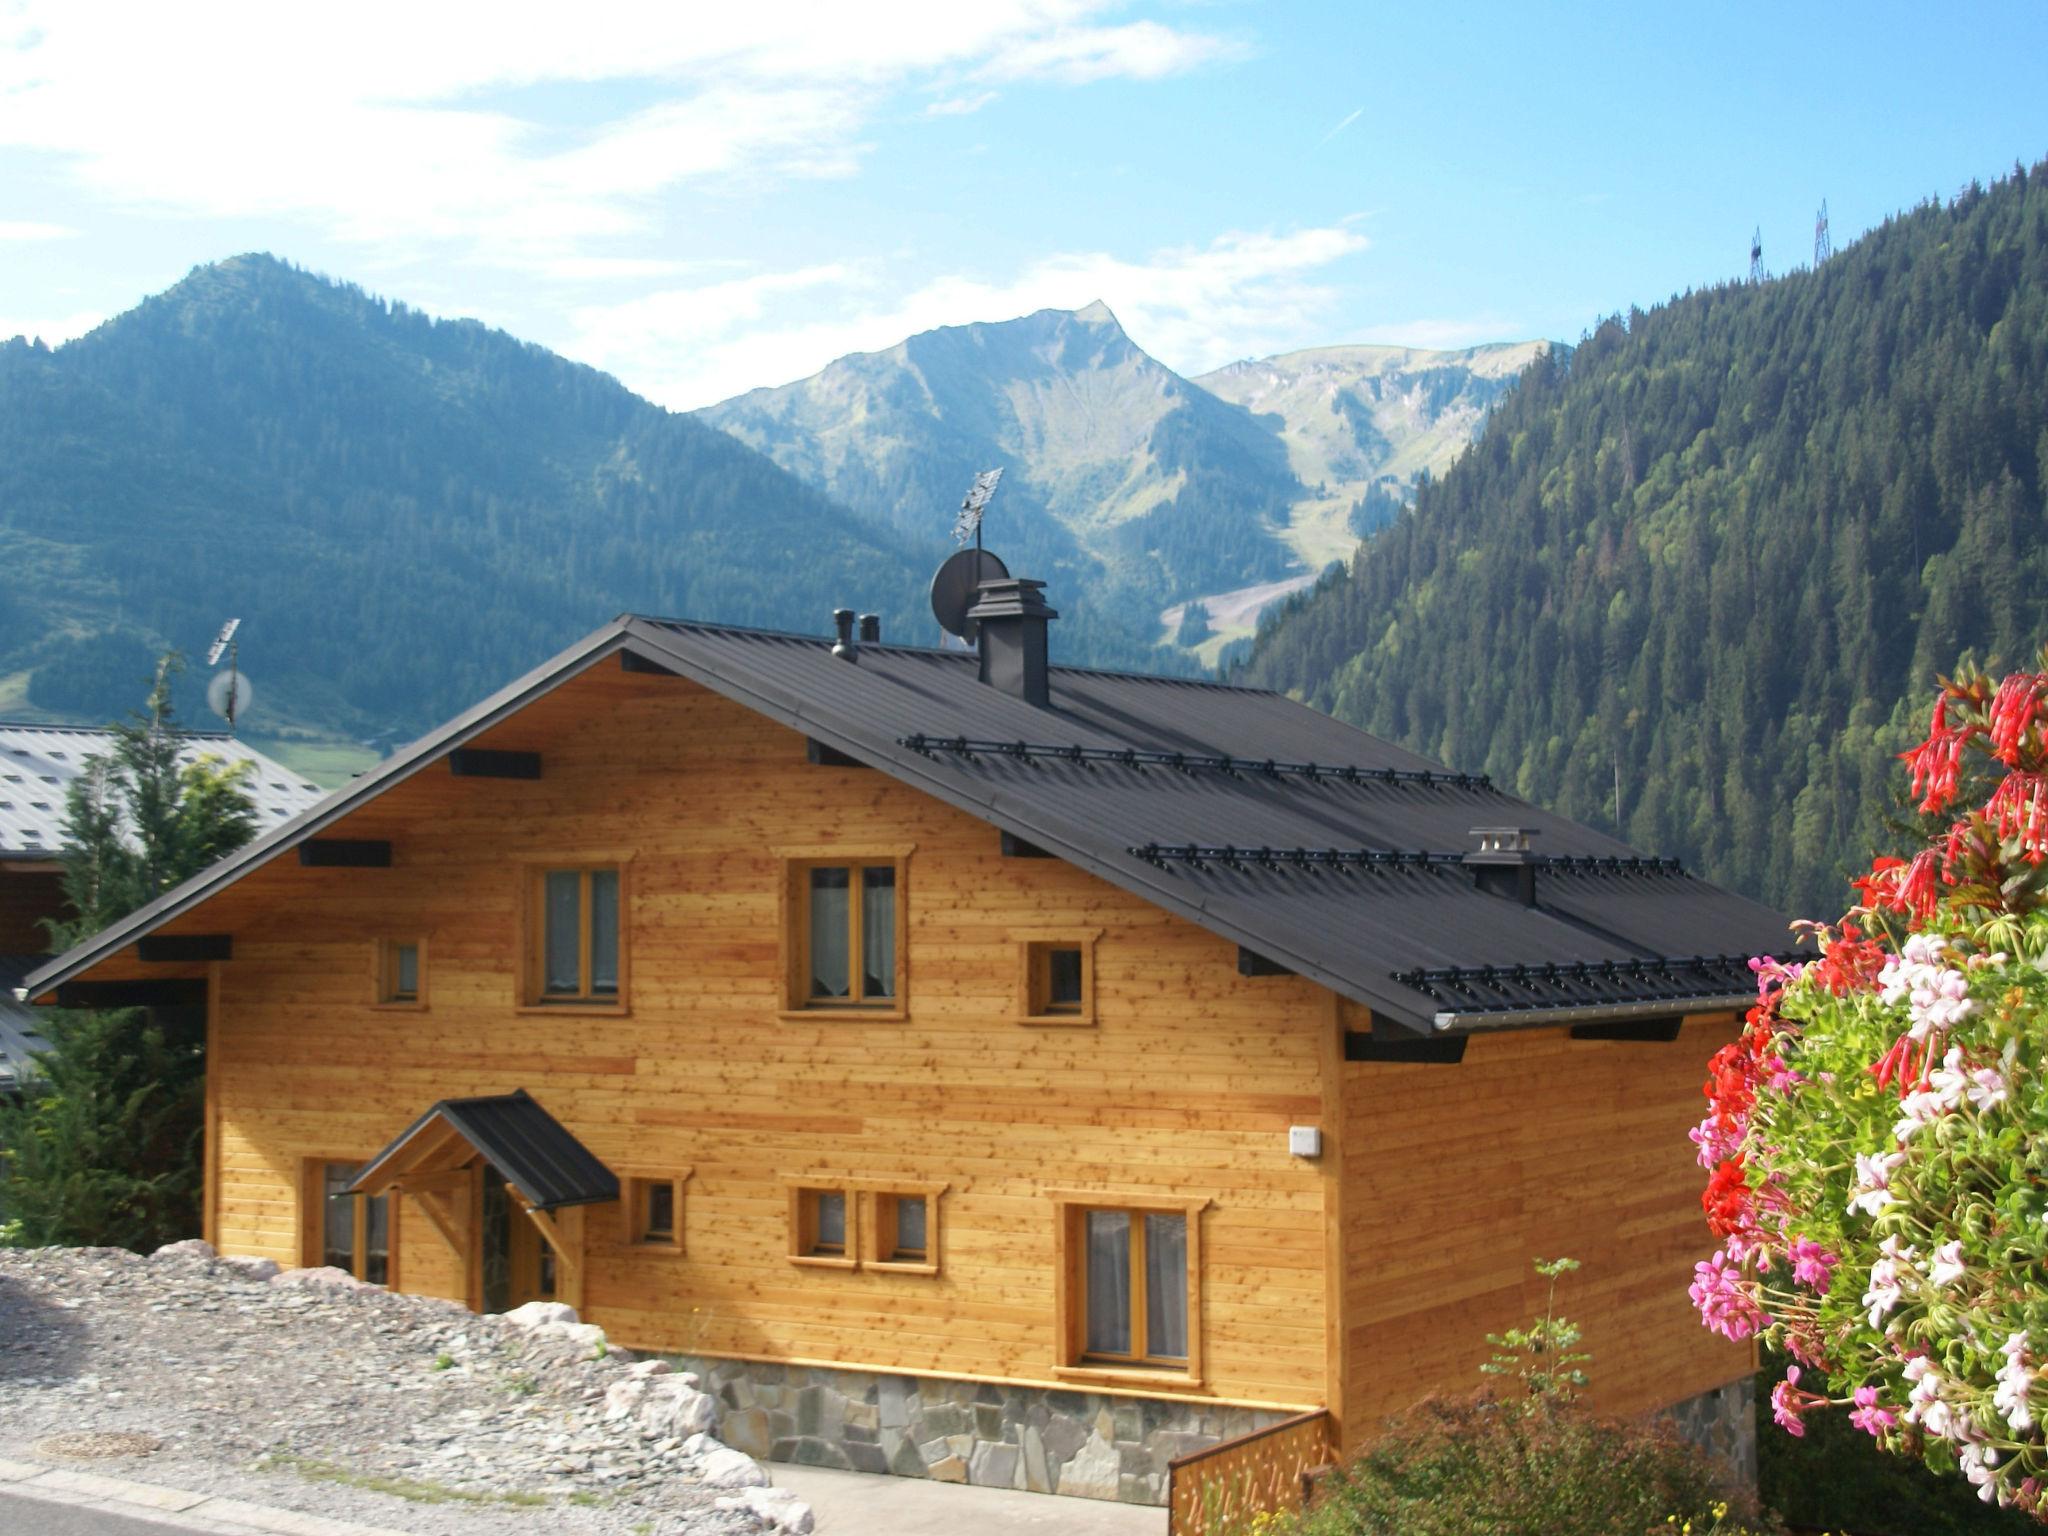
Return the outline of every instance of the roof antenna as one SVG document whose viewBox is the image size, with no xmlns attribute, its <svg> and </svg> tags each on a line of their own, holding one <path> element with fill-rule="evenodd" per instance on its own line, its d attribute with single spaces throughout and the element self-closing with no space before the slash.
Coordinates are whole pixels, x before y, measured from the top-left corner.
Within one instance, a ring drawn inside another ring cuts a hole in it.
<svg viewBox="0 0 2048 1536">
<path fill-rule="evenodd" d="M 217 674 L 208 685 L 207 695 L 209 707 L 226 718 L 229 738 L 233 738 L 237 714 L 245 711 L 254 694 L 239 673 L 237 631 L 242 620 L 232 617 L 223 627 L 209 649 L 206 662 L 210 668 L 218 665 L 224 651 L 229 658 L 229 671 L 225 674 Z"/>
<path fill-rule="evenodd" d="M 941 629 L 971 649 L 976 640 L 978 625 L 967 617 L 983 582 L 1008 578 L 1010 574 L 1002 559 L 982 547 L 982 520 L 1004 472 L 1001 467 L 978 473 L 956 516 L 952 536 L 963 547 L 971 536 L 974 548 L 961 548 L 943 562 L 931 583 L 931 605 Z"/>
</svg>

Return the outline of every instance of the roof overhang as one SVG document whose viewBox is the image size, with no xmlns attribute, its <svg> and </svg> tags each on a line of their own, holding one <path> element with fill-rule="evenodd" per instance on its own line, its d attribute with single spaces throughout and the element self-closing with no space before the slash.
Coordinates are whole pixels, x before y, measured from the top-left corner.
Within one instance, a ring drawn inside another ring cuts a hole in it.
<svg viewBox="0 0 2048 1536">
<path fill-rule="evenodd" d="M 431 1107 L 361 1169 L 347 1193 L 375 1196 L 404 1186 L 408 1178 L 425 1178 L 482 1158 L 501 1173 L 532 1210 L 541 1211 L 612 1201 L 621 1195 L 617 1176 L 522 1088 L 508 1095 L 441 1101 Z"/>
<path fill-rule="evenodd" d="M 1434 1035 L 1492 1033 L 1527 1028 L 1718 1013 L 1747 1009 L 1756 1000 L 1754 991 L 1745 993 L 1517 1009 L 1440 1010 L 1431 1017 L 1430 1030 Z"/>
</svg>

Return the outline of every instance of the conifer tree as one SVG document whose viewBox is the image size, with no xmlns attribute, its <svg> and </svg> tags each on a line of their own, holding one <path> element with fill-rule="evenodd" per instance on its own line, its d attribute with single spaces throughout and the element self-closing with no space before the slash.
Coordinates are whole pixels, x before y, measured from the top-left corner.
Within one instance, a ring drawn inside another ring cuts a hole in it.
<svg viewBox="0 0 2048 1536">
<path fill-rule="evenodd" d="M 200 1202 L 205 1059 L 203 1008 L 56 1012 L 45 1029 L 51 1044 L 17 1102 L 0 1105 L 0 1236 L 16 1246 L 103 1245 L 144 1250 L 197 1232 Z M 180 766 L 189 738 L 177 725 L 170 690 L 181 663 L 173 653 L 160 662 L 145 710 L 115 727 L 111 752 L 93 759 L 68 789 L 63 886 L 74 917 L 50 924 L 54 946 L 66 949 L 168 890 L 252 837 L 255 811 L 243 784 L 251 767 L 205 758 Z"/>
</svg>

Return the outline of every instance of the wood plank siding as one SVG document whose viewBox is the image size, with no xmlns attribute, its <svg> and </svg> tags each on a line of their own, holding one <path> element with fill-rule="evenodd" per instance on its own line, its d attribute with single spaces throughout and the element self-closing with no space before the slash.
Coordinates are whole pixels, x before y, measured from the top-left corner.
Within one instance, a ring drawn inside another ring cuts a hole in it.
<svg viewBox="0 0 2048 1536">
<path fill-rule="evenodd" d="M 1236 947 L 1058 860 L 1002 858 L 997 830 L 870 770 L 809 765 L 804 738 L 688 682 L 604 668 L 581 675 L 479 740 L 482 747 L 541 753 L 547 773 L 536 781 L 420 773 L 347 817 L 330 835 L 392 841 L 390 869 L 264 865 L 166 929 L 234 933 L 234 960 L 219 965 L 213 1085 L 219 1129 L 217 1231 L 224 1250 L 300 1262 L 302 1159 L 374 1152 L 436 1099 L 527 1089 L 620 1175 L 660 1177 L 687 1168 L 680 1252 L 625 1248 L 615 1211 L 592 1210 L 585 1311 L 628 1345 L 1057 1384 L 1051 1191 L 1202 1198 L 1204 1393 L 1262 1405 L 1317 1406 L 1325 1394 L 1324 1185 L 1336 1167 L 1288 1157 L 1287 1126 L 1318 1122 L 1329 995 L 1296 978 L 1240 978 Z M 783 857 L 907 848 L 907 1018 L 780 1016 Z M 534 860 L 628 863 L 629 994 L 622 1014 L 520 1006 L 520 894 Z M 937 1275 L 815 1269 L 790 1262 L 788 1180 L 944 1183 Z M 1093 936 L 1095 1026 L 1046 1030 L 1016 1023 L 1020 939 L 1068 930 Z M 404 1288 L 460 1298 L 466 1282 L 447 1246 L 406 1201 L 398 1222 Z M 398 1011 L 372 1007 L 377 939 L 426 939 L 429 1006 Z M 179 965 L 137 966 L 128 953 L 95 974 L 177 975 Z"/>
<path fill-rule="evenodd" d="M 1484 1384 L 1477 1368 L 1491 1353 L 1483 1338 L 1541 1315 L 1547 1290 L 1531 1260 L 1570 1255 L 1585 1266 L 1559 1284 L 1558 1310 L 1585 1326 L 1592 1405 L 1620 1415 L 1651 1411 L 1737 1379 L 1753 1369 L 1749 1349 L 1719 1340 L 1701 1327 L 1685 1292 L 1706 1242 L 1697 1199 L 1702 1177 L 1685 1134 L 1703 1112 L 1703 1062 L 1736 1032 L 1726 1015 L 1687 1021 L 1675 1044 L 1571 1040 L 1563 1028 L 1473 1038 L 1460 1065 L 1344 1064 L 1344 1439 L 1347 1447 L 1428 1390 L 1463 1392 Z M 1353 1028 L 1369 1028 L 1362 1010 L 1343 1009 Z"/>
</svg>

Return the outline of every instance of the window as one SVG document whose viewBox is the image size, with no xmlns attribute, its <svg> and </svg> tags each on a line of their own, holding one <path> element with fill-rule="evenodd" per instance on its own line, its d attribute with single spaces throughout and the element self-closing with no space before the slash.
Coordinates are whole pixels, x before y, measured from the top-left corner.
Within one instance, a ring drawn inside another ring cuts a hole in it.
<svg viewBox="0 0 2048 1536">
<path fill-rule="evenodd" d="M 579 868 L 545 868 L 535 872 L 530 894 L 531 910 L 528 1003 L 544 1006 L 571 1005 L 617 1007 L 624 997 L 623 872 L 617 865 Z"/>
<path fill-rule="evenodd" d="M 791 860 L 788 877 L 788 980 L 785 1010 L 867 1012 L 894 1015 L 901 1011 L 905 972 L 902 936 L 906 911 L 902 857 L 894 856 L 826 856 Z"/>
<path fill-rule="evenodd" d="M 690 1173 L 686 1170 L 676 1174 L 660 1175 L 629 1175 L 622 1178 L 621 1200 L 624 1219 L 624 1241 L 631 1246 L 680 1253 L 683 1246 L 683 1187 Z"/>
<path fill-rule="evenodd" d="M 1200 1380 L 1200 1214 L 1207 1202 L 1145 1199 L 1113 1205 L 1096 1197 L 1100 1204 L 1061 1200 L 1059 1207 L 1062 1373 L 1080 1377 L 1138 1371 Z"/>
<path fill-rule="evenodd" d="M 1093 949 L 1098 932 L 1028 936 L 1022 943 L 1017 1008 L 1021 1021 L 1034 1024 L 1091 1024 L 1095 1022 Z"/>
<path fill-rule="evenodd" d="M 865 1263 L 876 1269 L 915 1274 L 937 1274 L 940 1267 L 940 1198 L 946 1188 L 945 1184 L 905 1185 L 876 1188 L 869 1193 L 871 1215 L 862 1223 L 867 1240 Z"/>
<path fill-rule="evenodd" d="M 425 944 L 417 940 L 386 939 L 379 941 L 377 948 L 377 978 L 376 1001 L 381 1007 L 423 1007 L 425 1000 Z"/>
<path fill-rule="evenodd" d="M 792 1185 L 791 1190 L 791 1258 L 793 1262 L 828 1267 L 857 1268 L 857 1206 L 846 1187 Z"/>
<path fill-rule="evenodd" d="M 309 1161 L 306 1174 L 308 1221 L 301 1255 L 308 1265 L 330 1265 L 371 1284 L 391 1285 L 392 1245 L 390 1200 L 388 1196 L 364 1197 L 345 1193 L 363 1166 L 357 1162 L 318 1159 Z"/>
</svg>

